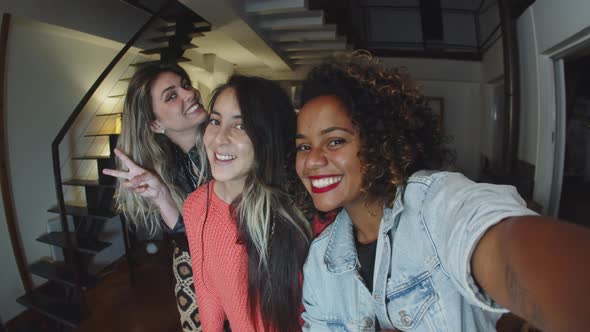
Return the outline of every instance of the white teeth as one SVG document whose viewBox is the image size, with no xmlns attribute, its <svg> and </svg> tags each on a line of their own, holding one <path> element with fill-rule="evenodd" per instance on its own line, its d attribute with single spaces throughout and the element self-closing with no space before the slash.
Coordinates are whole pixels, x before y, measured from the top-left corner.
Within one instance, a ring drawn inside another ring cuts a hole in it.
<svg viewBox="0 0 590 332">
<path fill-rule="evenodd" d="M 216 153 L 215 154 L 216 159 L 225 161 L 227 160 L 231 160 L 236 159 L 236 157 L 231 155 L 224 155 Z"/>
<path fill-rule="evenodd" d="M 188 114 L 194 113 L 200 106 L 200 104 L 198 103 L 196 103 L 187 110 L 185 111 L 185 115 Z"/>
<path fill-rule="evenodd" d="M 311 180 L 312 186 L 318 188 L 323 188 L 338 182 L 342 180 L 343 176 L 337 176 L 333 177 L 318 179 Z"/>
</svg>

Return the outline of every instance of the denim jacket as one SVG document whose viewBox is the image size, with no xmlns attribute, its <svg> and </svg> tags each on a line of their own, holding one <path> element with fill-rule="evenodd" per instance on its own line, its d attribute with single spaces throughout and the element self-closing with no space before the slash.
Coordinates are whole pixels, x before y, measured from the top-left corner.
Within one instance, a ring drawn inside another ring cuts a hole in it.
<svg viewBox="0 0 590 332">
<path fill-rule="evenodd" d="M 378 235 L 372 293 L 366 287 L 358 271 L 359 267 L 351 220 L 345 210 L 341 211 L 334 222 L 312 243 L 304 269 L 303 301 L 305 306 L 303 331 L 375 331 L 375 318 L 383 329 L 397 329 L 403 331 L 446 331 L 450 332 L 495 331 L 495 323 L 505 310 L 478 288 L 471 274 L 470 263 L 472 252 L 486 230 L 506 217 L 536 214 L 524 207 L 524 202 L 513 187 L 472 182 L 461 174 L 444 172 L 432 173 L 422 171 L 411 176 L 406 185 L 398 190 L 398 198 L 391 209 L 385 208 Z"/>
</svg>

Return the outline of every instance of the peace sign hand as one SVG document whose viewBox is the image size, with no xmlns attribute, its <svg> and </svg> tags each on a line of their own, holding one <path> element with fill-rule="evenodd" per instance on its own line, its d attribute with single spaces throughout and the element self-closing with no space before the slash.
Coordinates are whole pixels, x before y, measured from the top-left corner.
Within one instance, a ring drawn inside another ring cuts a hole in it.
<svg viewBox="0 0 590 332">
<path fill-rule="evenodd" d="M 170 198 L 170 194 L 167 187 L 157 175 L 139 166 L 120 150 L 114 148 L 114 153 L 123 163 L 127 167 L 128 171 L 124 171 L 109 169 L 103 169 L 103 174 L 115 177 L 121 179 L 126 179 L 123 182 L 123 187 L 133 191 L 143 197 L 150 199 L 155 204 L 159 206 L 162 200 L 166 200 Z"/>
</svg>

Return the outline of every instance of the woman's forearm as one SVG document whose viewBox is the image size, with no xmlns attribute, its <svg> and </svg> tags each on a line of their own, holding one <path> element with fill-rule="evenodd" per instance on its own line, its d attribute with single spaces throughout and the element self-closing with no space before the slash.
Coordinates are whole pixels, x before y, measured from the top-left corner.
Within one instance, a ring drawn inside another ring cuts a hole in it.
<svg viewBox="0 0 590 332">
<path fill-rule="evenodd" d="M 159 208 L 160 214 L 164 222 L 170 229 L 174 229 L 180 215 L 180 211 L 169 193 L 163 197 L 158 198 L 155 202 L 156 206 Z"/>
<path fill-rule="evenodd" d="M 472 258 L 473 273 L 480 286 L 496 301 L 518 315 L 545 331 L 587 331 L 590 327 L 590 307 L 587 303 L 590 299 L 590 230 L 573 224 L 542 217 L 528 216 L 509 218 L 491 228 L 480 241 Z"/>
</svg>

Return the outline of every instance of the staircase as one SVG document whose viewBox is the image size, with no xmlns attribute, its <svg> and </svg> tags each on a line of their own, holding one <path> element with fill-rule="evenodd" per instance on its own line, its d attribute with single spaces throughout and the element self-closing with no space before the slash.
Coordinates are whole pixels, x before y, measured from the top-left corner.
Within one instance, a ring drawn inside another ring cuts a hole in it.
<svg viewBox="0 0 590 332">
<path fill-rule="evenodd" d="M 83 98 L 63 127 L 52 144 L 56 189 L 58 204 L 47 211 L 60 215 L 61 228 L 39 236 L 36 240 L 61 249 L 64 260 L 40 259 L 29 266 L 29 272 L 47 280 L 47 282 L 18 298 L 16 302 L 55 321 L 57 331 L 69 331 L 75 329 L 93 310 L 85 305 L 84 292 L 99 283 L 99 277 L 89 274 L 89 266 L 94 256 L 112 244 L 97 239 L 105 224 L 119 215 L 113 207 L 116 179 L 102 174 L 103 168 L 116 168 L 114 150 L 117 142 L 126 87 L 135 67 L 147 62 L 157 61 L 168 62 L 185 62 L 190 60 L 182 56 L 185 50 L 198 47 L 190 41 L 210 30 L 210 24 L 176 1 L 169 1 L 157 11 L 153 11 L 134 0 L 129 3 L 143 10 L 149 11 L 154 16 L 131 39 L 109 65 Z M 92 111 L 91 117 L 97 124 L 86 125 L 87 131 L 76 140 L 89 146 L 85 154 L 71 156 L 67 163 L 77 165 L 83 163 L 91 165 L 81 172 L 79 167 L 74 170 L 72 178 L 62 181 L 62 171 L 65 163 L 60 163 L 60 144 L 82 113 L 88 112 L 87 104 L 99 87 L 132 47 L 142 49 L 130 67 L 119 71 L 124 73 L 103 103 L 114 107 L 101 107 Z M 126 220 L 120 215 L 126 255 L 130 257 L 130 242 Z M 96 141 L 105 143 L 98 150 L 105 153 L 96 154 L 90 146 Z M 82 202 L 65 202 L 77 193 L 81 192 Z M 91 139 L 93 143 L 83 142 Z"/>
</svg>

